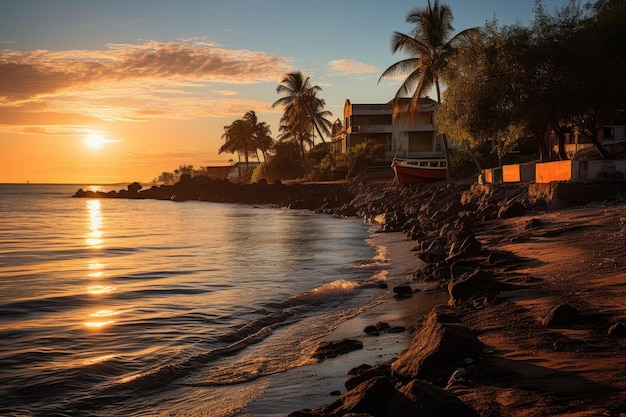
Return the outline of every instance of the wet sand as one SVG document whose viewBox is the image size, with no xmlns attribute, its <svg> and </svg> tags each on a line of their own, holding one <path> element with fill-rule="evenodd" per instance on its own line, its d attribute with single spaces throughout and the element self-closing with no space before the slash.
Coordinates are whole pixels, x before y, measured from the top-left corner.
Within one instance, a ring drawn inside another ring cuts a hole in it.
<svg viewBox="0 0 626 417">
<path fill-rule="evenodd" d="M 375 245 L 385 249 L 386 267 L 386 278 L 389 288 L 385 293 L 383 302 L 344 322 L 319 341 L 350 339 L 360 340 L 364 346 L 362 350 L 355 351 L 311 365 L 306 365 L 272 377 L 262 396 L 248 406 L 247 414 L 241 416 L 268 417 L 284 416 L 295 410 L 318 407 L 335 400 L 336 396 L 330 395 L 334 391 L 345 392 L 344 381 L 350 377 L 346 373 L 350 368 L 364 364 L 372 365 L 393 359 L 409 343 L 410 335 L 408 328 L 415 323 L 416 319 L 426 314 L 435 306 L 447 303 L 448 297 L 446 292 L 429 290 L 430 286 L 412 281 L 410 275 L 424 264 L 412 250 L 415 246 L 415 242 L 409 240 L 401 233 L 381 233 L 374 236 Z M 381 321 L 393 325 L 405 326 L 407 330 L 401 333 L 383 333 L 378 336 L 369 336 L 363 332 L 365 327 Z M 410 298 L 396 300 L 393 296 L 393 286 L 409 283 L 416 289 L 422 289 Z"/>
<path fill-rule="evenodd" d="M 499 294 L 496 302 L 456 307 L 463 325 L 475 332 L 485 347 L 476 365 L 464 379 L 448 389 L 483 417 L 508 416 L 609 416 L 626 417 L 626 336 L 609 336 L 609 328 L 616 323 L 626 324 L 626 204 L 606 206 L 598 203 L 581 208 L 570 208 L 552 212 L 529 214 L 518 218 L 490 220 L 476 226 L 474 232 L 486 251 L 495 250 L 511 258 L 511 265 L 498 272 L 496 279 L 516 286 Z M 364 342 L 364 349 L 293 370 L 273 379 L 261 401 L 250 405 L 250 416 L 283 416 L 292 411 L 318 407 L 336 400 L 331 391 L 345 392 L 346 370 L 363 363 L 376 364 L 393 359 L 411 340 L 408 332 L 370 337 L 363 333 L 364 326 L 381 321 L 409 327 L 436 305 L 448 303 L 448 293 L 423 291 L 406 300 L 396 301 L 391 290 L 394 286 L 408 282 L 411 274 L 422 266 L 412 249 L 416 245 L 399 232 L 377 235 L 377 243 L 387 248 L 389 263 L 387 270 L 388 294 L 383 303 L 343 323 L 325 339 L 355 338 Z M 564 302 L 572 306 L 582 315 L 580 323 L 548 329 L 541 322 L 551 309 Z M 529 230 L 526 226 L 531 219 L 539 219 L 540 225 Z M 424 283 L 410 282 L 414 288 L 424 287 Z"/>
</svg>

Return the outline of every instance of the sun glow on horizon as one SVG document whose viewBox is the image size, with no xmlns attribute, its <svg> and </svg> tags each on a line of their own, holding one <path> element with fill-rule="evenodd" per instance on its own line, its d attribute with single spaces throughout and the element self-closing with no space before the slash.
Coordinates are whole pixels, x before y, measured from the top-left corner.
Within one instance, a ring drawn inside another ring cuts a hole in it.
<svg viewBox="0 0 626 417">
<path fill-rule="evenodd" d="M 98 150 L 102 148 L 107 142 L 106 136 L 104 134 L 97 132 L 90 132 L 85 138 L 85 142 L 88 147 L 93 150 Z"/>
</svg>

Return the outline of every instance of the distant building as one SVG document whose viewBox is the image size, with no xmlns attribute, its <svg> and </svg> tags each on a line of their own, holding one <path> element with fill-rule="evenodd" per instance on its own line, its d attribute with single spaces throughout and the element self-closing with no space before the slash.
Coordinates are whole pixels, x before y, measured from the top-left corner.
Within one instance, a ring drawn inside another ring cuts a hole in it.
<svg viewBox="0 0 626 417">
<path fill-rule="evenodd" d="M 391 160 L 395 157 L 406 158 L 426 157 L 440 155 L 442 151 L 437 136 L 437 128 L 434 121 L 437 108 L 437 102 L 428 98 L 419 99 L 419 112 L 407 112 L 410 102 L 410 98 L 399 98 L 384 104 L 352 104 L 348 98 L 344 105 L 344 115 L 343 126 L 339 120 L 333 124 L 333 151 L 337 153 L 344 153 L 349 149 L 361 143 L 369 141 L 385 146 L 387 159 Z"/>
<path fill-rule="evenodd" d="M 252 171 L 261 163 L 257 161 L 255 162 L 249 161 L 247 167 L 245 162 L 238 162 L 231 166 L 230 172 L 227 176 L 228 179 L 232 179 L 242 177 L 246 173 L 248 169 Z"/>
</svg>

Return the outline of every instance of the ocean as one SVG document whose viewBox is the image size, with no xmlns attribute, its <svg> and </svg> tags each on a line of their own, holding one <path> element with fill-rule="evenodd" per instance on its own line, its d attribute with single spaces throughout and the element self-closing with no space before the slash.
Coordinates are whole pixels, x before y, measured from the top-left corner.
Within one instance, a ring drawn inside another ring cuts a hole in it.
<svg viewBox="0 0 626 417">
<path fill-rule="evenodd" d="M 385 277 L 386 255 L 372 240 L 374 231 L 360 219 L 342 219 L 307 211 L 198 202 L 70 198 L 78 188 L 108 191 L 126 187 L 91 187 L 80 185 L 0 184 L 0 416 L 276 416 L 330 401 L 328 375 L 319 373 L 311 354 L 319 342 L 341 324 L 378 304 L 386 292 L 376 286 Z"/>
</svg>

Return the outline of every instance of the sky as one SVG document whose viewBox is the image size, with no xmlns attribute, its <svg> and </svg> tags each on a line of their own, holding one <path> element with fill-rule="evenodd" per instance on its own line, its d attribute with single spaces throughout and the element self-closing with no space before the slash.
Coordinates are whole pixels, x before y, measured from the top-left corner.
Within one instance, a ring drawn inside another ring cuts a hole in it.
<svg viewBox="0 0 626 417">
<path fill-rule="evenodd" d="M 409 11 L 426 5 L 426 0 L 318 0 L 314 2 L 291 0 L 0 0 L 0 183 L 44 183 L 101 184 L 139 181 L 148 182 L 164 171 L 172 171 L 181 165 L 206 166 L 225 165 L 238 156 L 218 153 L 225 127 L 251 110 L 277 135 L 282 108 L 273 108 L 281 75 L 299 70 L 323 90 L 319 94 L 335 119 L 342 119 L 344 103 L 385 103 L 393 98 L 402 80 L 379 80 L 381 72 L 406 56 L 391 53 L 390 40 L 394 31 L 409 33 L 412 27 L 404 21 Z M 535 0 L 444 0 L 452 9 L 456 31 L 485 24 L 495 16 L 501 25 L 532 22 Z M 548 13 L 566 5 L 568 0 L 542 0 Z"/>
</svg>

